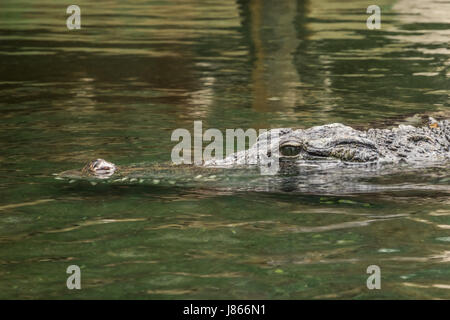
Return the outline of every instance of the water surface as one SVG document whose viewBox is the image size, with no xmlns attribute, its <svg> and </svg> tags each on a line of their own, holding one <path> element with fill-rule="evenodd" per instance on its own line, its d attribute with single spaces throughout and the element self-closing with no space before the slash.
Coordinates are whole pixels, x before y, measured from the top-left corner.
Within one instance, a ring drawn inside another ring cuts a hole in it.
<svg viewBox="0 0 450 320">
<path fill-rule="evenodd" d="M 447 168 L 379 177 L 376 183 L 397 188 L 347 194 L 285 190 L 281 191 L 173 185 L 93 185 L 54 180 L 52 173 L 80 167 L 88 160 L 100 157 L 124 166 L 141 162 L 168 162 L 174 144 L 169 138 L 175 128 L 193 129 L 193 120 L 202 120 L 205 129 L 299 127 L 339 122 L 358 128 L 385 127 L 417 121 L 415 114 L 449 114 L 450 52 L 450 4 L 440 1 L 378 1 L 382 11 L 382 29 L 367 30 L 367 1 L 154 1 L 80 1 L 82 29 L 69 31 L 65 23 L 67 2 L 3 0 L 0 8 L 0 298 L 43 298 L 200 299 L 424 298 L 429 299 L 450 298 L 450 196 Z M 74 263 L 82 268 L 82 290 L 66 289 L 66 268 Z M 367 290 L 368 265 L 379 265 L 382 275 L 382 290 Z"/>
</svg>

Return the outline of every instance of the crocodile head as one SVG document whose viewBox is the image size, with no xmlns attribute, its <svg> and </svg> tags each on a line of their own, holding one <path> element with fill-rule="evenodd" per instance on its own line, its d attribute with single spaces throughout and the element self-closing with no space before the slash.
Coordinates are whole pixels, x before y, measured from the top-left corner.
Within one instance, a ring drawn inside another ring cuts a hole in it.
<svg viewBox="0 0 450 320">
<path fill-rule="evenodd" d="M 305 130 L 288 128 L 274 129 L 268 131 L 260 135 L 255 143 L 250 149 L 237 152 L 229 156 L 222 160 L 216 159 L 205 162 L 205 166 L 215 166 L 230 167 L 234 165 L 242 165 L 255 164 L 264 165 L 273 160 L 278 161 L 282 167 L 309 165 L 323 165 L 327 167 L 332 166 L 339 165 L 343 163 L 369 163 L 377 161 L 382 156 L 376 142 L 368 136 L 366 132 L 356 130 L 352 128 L 338 123 L 334 123 L 310 128 Z"/>
<path fill-rule="evenodd" d="M 287 167 L 318 166 L 326 169 L 331 167 L 351 164 L 368 165 L 375 163 L 379 164 L 402 163 L 420 164 L 447 161 L 450 157 L 450 135 L 448 121 L 435 122 L 427 127 L 418 128 L 408 125 L 403 125 L 390 129 L 370 129 L 366 131 L 362 131 L 337 123 L 313 127 L 308 129 L 273 129 L 259 136 L 256 143 L 247 151 L 241 151 L 226 158 L 223 162 L 226 165 L 230 163 L 241 164 L 267 164 L 262 159 L 269 157 L 279 161 L 281 167 Z"/>
</svg>

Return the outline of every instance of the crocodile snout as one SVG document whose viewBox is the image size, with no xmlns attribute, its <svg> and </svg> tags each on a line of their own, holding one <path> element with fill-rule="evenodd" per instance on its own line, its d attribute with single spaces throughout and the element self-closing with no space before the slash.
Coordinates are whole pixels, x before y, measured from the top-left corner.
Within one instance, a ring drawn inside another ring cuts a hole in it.
<svg viewBox="0 0 450 320">
<path fill-rule="evenodd" d="M 105 179 L 108 178 L 114 174 L 117 169 L 115 165 L 113 163 L 105 161 L 104 159 L 97 159 L 92 161 L 91 161 L 83 168 L 82 172 L 87 175 L 96 177 L 101 179 Z"/>
</svg>

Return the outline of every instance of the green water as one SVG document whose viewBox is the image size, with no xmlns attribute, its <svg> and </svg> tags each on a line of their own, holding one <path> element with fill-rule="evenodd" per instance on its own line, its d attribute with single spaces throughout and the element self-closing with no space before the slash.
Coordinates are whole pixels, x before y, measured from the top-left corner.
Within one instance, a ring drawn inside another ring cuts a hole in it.
<svg viewBox="0 0 450 320">
<path fill-rule="evenodd" d="M 409 298 L 450 298 L 450 193 L 448 171 L 381 178 L 383 185 L 402 185 L 405 189 L 340 195 L 306 192 L 247 190 L 221 188 L 148 185 L 97 185 L 70 183 L 53 179 L 52 173 L 81 167 L 88 160 L 100 157 L 124 166 L 142 161 L 156 163 L 169 161 L 172 148 L 171 133 L 175 128 L 193 129 L 193 120 L 202 120 L 204 129 L 301 127 L 339 122 L 359 128 L 394 126 L 416 114 L 449 113 L 450 84 L 450 4 L 440 1 L 378 1 L 382 11 L 382 29 L 367 30 L 367 1 L 134 1 L 80 1 L 82 30 L 66 29 L 66 8 L 73 2 L 2 0 L 0 8 L 0 298 L 40 299 L 104 298 L 139 299 L 216 299 Z M 81 290 L 66 289 L 66 267 L 77 264 L 81 269 Z M 366 285 L 368 265 L 378 265 L 381 270 L 381 290 L 369 290 Z"/>
</svg>

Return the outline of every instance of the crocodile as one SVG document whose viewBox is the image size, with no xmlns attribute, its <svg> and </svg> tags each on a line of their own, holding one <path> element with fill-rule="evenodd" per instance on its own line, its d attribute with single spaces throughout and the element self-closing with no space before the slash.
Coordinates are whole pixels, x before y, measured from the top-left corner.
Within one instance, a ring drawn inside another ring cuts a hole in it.
<svg viewBox="0 0 450 320">
<path fill-rule="evenodd" d="M 450 157 L 450 122 L 446 120 L 438 121 L 430 117 L 428 124 L 422 127 L 415 127 L 411 125 L 403 125 L 390 129 L 370 129 L 363 131 L 338 123 L 327 124 L 306 129 L 279 128 L 269 130 L 259 136 L 254 144 L 249 149 L 236 152 L 222 159 L 209 159 L 198 165 L 152 165 L 142 164 L 120 167 L 103 159 L 90 160 L 81 170 L 71 170 L 59 174 L 57 178 L 81 179 L 95 181 L 132 182 L 141 183 L 147 180 L 155 184 L 164 179 L 171 184 L 190 181 L 212 182 L 222 178 L 230 183 L 234 178 L 237 185 L 241 185 L 243 176 L 251 177 L 253 188 L 263 188 L 269 184 L 277 189 L 290 190 L 311 190 L 312 185 L 318 185 L 329 190 L 332 184 L 337 191 L 345 183 L 355 189 L 354 181 L 358 179 L 401 171 L 407 171 L 413 168 L 436 167 L 447 167 Z M 256 169 L 269 165 L 275 161 L 279 164 L 275 176 L 263 178 Z M 360 183 L 357 189 L 362 188 Z"/>
</svg>

